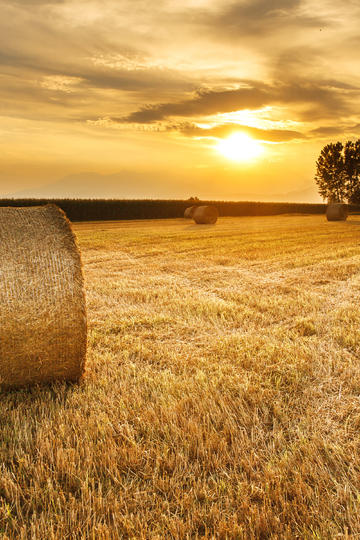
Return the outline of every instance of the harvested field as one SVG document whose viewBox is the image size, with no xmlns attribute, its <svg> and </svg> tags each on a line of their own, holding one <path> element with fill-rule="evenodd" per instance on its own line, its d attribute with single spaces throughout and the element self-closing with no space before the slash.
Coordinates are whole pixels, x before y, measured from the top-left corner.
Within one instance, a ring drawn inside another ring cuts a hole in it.
<svg viewBox="0 0 360 540">
<path fill-rule="evenodd" d="M 324 216 L 284 216 L 266 217 L 220 218 L 215 227 L 176 220 L 82 223 L 74 226 L 82 252 L 87 294 L 89 345 L 86 377 L 79 386 L 62 383 L 2 393 L 0 404 L 1 431 L 0 530 L 3 538 L 105 539 L 130 538 L 234 538 L 239 539 L 276 538 L 357 538 L 360 534 L 360 216 L 350 216 L 346 222 L 329 223 Z"/>
</svg>

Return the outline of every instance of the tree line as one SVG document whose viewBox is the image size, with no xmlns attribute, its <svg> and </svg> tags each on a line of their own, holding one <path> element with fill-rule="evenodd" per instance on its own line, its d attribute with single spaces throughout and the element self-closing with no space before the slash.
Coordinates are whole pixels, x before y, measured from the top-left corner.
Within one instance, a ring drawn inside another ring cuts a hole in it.
<svg viewBox="0 0 360 540">
<path fill-rule="evenodd" d="M 324 146 L 316 163 L 316 171 L 315 180 L 317 184 L 319 192 L 323 199 L 329 202 L 347 202 L 355 205 L 360 204 L 360 139 L 354 142 L 349 140 L 344 145 L 340 142 L 330 143 Z"/>
<path fill-rule="evenodd" d="M 0 199 L 0 206 L 29 206 L 51 204 L 56 204 L 65 212 L 71 221 L 116 220 L 123 220 L 180 218 L 184 216 L 184 210 L 188 207 L 194 205 L 214 205 L 218 208 L 220 216 L 259 216 L 285 214 L 292 213 L 323 214 L 325 210 L 325 204 L 259 202 L 245 201 L 236 202 L 228 201 L 208 201 L 192 198 L 187 200 L 143 200 L 85 199 Z"/>
</svg>

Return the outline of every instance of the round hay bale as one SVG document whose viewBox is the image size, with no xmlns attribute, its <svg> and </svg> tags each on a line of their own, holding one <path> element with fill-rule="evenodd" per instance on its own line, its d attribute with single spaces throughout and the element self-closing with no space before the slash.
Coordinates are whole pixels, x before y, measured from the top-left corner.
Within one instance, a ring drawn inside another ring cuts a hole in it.
<svg viewBox="0 0 360 540">
<path fill-rule="evenodd" d="M 196 223 L 199 224 L 212 224 L 216 223 L 219 214 L 217 208 L 213 206 L 200 206 L 195 209 L 195 210 L 193 214 L 193 218 Z"/>
<path fill-rule="evenodd" d="M 347 205 L 346 205 L 342 203 L 332 203 L 327 206 L 326 212 L 326 216 L 328 221 L 344 221 L 347 219 L 348 213 Z"/>
<path fill-rule="evenodd" d="M 3 387 L 14 387 L 57 380 L 77 381 L 83 373 L 85 367 L 87 323 L 81 259 L 70 224 L 63 212 L 53 204 L 41 207 L 19 208 L 6 207 L 0 208 L 0 382 Z"/>
<path fill-rule="evenodd" d="M 187 208 L 186 208 L 184 212 L 184 218 L 186 218 L 191 219 L 195 210 L 198 207 L 194 206 L 192 206 Z"/>
</svg>

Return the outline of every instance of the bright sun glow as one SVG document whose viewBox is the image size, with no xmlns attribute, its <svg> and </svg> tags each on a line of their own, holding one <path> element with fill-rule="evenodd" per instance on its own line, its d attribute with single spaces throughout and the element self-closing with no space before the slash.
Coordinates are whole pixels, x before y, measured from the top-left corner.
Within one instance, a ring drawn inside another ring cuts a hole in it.
<svg viewBox="0 0 360 540">
<path fill-rule="evenodd" d="M 216 147 L 219 153 L 231 160 L 241 162 L 250 161 L 260 156 L 263 152 L 263 147 L 259 142 L 242 133 L 234 133 L 234 134 L 225 139 L 221 140 Z"/>
</svg>

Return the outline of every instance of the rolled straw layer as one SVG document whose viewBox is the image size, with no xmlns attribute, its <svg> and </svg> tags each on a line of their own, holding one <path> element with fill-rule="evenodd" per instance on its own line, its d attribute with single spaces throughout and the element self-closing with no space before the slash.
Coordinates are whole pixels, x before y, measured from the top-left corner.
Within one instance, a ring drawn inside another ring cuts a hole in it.
<svg viewBox="0 0 360 540">
<path fill-rule="evenodd" d="M 216 223 L 219 214 L 217 208 L 213 206 L 200 206 L 195 209 L 195 210 L 193 214 L 193 218 L 196 223 L 199 224 L 212 224 Z"/>
<path fill-rule="evenodd" d="M 196 206 L 192 206 L 187 208 L 186 208 L 184 212 L 184 218 L 191 219 L 196 208 Z"/>
<path fill-rule="evenodd" d="M 328 221 L 344 221 L 347 219 L 348 213 L 347 207 L 345 204 L 341 203 L 332 203 L 327 206 L 326 215 Z"/>
<path fill-rule="evenodd" d="M 0 208 L 0 384 L 4 387 L 20 386 L 57 380 L 77 381 L 84 371 L 86 352 L 86 312 L 81 259 L 70 224 L 63 212 L 54 205 L 40 207 L 20 208 Z"/>
</svg>

